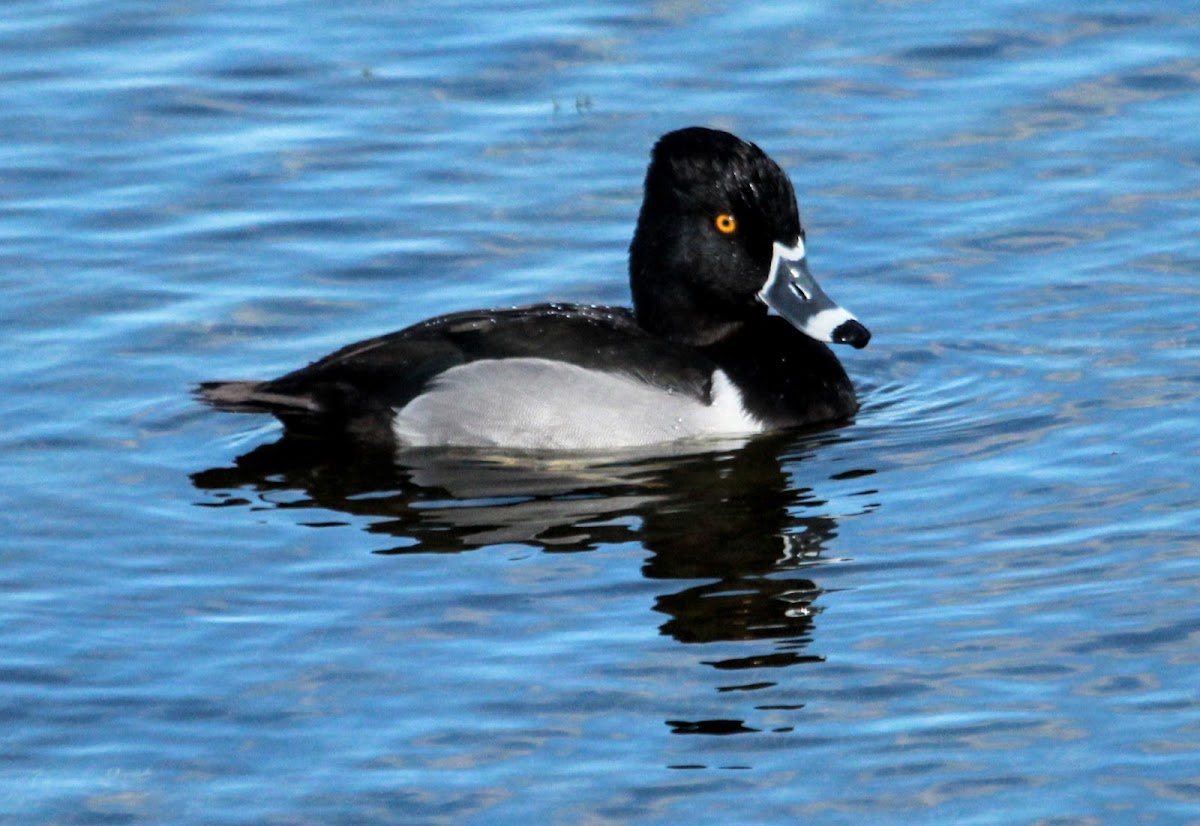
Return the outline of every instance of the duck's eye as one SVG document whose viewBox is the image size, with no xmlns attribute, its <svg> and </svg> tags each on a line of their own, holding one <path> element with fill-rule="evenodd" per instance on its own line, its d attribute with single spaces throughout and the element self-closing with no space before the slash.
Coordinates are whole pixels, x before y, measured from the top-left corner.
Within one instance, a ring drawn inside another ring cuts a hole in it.
<svg viewBox="0 0 1200 826">
<path fill-rule="evenodd" d="M 716 216 L 714 224 L 718 231 L 726 235 L 731 235 L 737 230 L 737 221 L 731 214 L 723 213 Z"/>
</svg>

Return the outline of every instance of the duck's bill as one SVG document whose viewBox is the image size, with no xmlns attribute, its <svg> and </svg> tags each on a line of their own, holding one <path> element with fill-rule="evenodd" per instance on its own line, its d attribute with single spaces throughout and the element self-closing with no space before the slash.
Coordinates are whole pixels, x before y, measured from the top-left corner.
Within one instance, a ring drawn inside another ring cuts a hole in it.
<svg viewBox="0 0 1200 826">
<path fill-rule="evenodd" d="M 804 243 L 801 239 L 794 247 L 775 242 L 769 277 L 758 295 L 765 304 L 805 334 L 821 342 L 848 344 L 858 349 L 867 346 L 871 333 L 854 316 L 831 300 L 819 286 L 807 267 Z"/>
</svg>

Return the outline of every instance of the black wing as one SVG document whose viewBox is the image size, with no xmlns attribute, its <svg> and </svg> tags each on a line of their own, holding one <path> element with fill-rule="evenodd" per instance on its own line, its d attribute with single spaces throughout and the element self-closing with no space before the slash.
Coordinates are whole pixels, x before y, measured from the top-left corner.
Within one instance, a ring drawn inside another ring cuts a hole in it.
<svg viewBox="0 0 1200 826">
<path fill-rule="evenodd" d="M 278 379 L 261 382 L 213 382 L 200 385 L 200 396 L 218 408 L 243 412 L 270 412 L 293 428 L 311 431 L 356 431 L 361 435 L 390 431 L 391 412 L 419 394 L 439 373 L 458 365 L 485 359 L 532 357 L 571 362 L 583 367 L 622 373 L 661 388 L 709 401 L 713 363 L 693 348 L 678 346 L 650 335 L 637 325 L 630 310 L 623 308 L 543 304 L 505 310 L 468 311 L 438 317 L 393 333 L 352 344 Z"/>
</svg>

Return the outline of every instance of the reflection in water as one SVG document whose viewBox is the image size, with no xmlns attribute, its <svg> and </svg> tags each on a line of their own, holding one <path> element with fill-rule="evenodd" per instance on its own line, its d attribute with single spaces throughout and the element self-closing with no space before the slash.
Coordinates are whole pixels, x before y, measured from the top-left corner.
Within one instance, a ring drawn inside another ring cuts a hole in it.
<svg viewBox="0 0 1200 826">
<path fill-rule="evenodd" d="M 722 443 L 667 457 L 522 455 L 439 450 L 403 453 L 399 461 L 391 455 L 353 453 L 334 446 L 315 456 L 313 443 L 298 444 L 287 437 L 239 457 L 234 467 L 205 470 L 192 476 L 197 489 L 218 492 L 216 505 L 319 509 L 370 519 L 368 531 L 401 539 L 402 543 L 379 553 L 459 552 L 497 543 L 523 543 L 550 552 L 588 551 L 603 544 L 636 541 L 651 552 L 642 573 L 651 580 L 689 580 L 688 588 L 659 595 L 654 608 L 668 617 L 659 630 L 683 643 L 771 641 L 770 647 L 706 664 L 728 670 L 781 667 L 821 659 L 803 653 L 811 638 L 819 585 L 798 573 L 812 567 L 837 525 L 813 490 L 792 487 L 780 457 L 793 463 L 837 434 L 804 435 L 786 434 L 732 444 Z M 674 729 L 682 733 L 708 731 L 682 722 Z M 339 520 L 312 524 L 346 524 Z"/>
</svg>

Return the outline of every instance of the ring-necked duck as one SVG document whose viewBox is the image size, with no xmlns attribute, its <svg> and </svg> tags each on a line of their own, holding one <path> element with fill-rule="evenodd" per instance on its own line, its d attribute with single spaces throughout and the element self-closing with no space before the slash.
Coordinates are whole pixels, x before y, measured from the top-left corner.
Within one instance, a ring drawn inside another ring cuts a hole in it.
<svg viewBox="0 0 1200 826">
<path fill-rule="evenodd" d="M 667 133 L 654 147 L 644 186 L 644 199 L 629 252 L 633 309 L 555 304 L 453 313 L 349 346 L 285 376 L 269 381 L 210 382 L 199 385 L 200 396 L 222 410 L 273 413 L 291 433 L 352 439 L 391 446 L 490 446 L 537 449 L 603 449 L 642 446 L 704 436 L 735 435 L 847 419 L 858 409 L 852 384 L 825 341 L 865 347 L 871 335 L 865 327 L 826 296 L 809 272 L 796 198 L 788 177 L 758 146 L 721 131 L 695 127 Z"/>
</svg>

